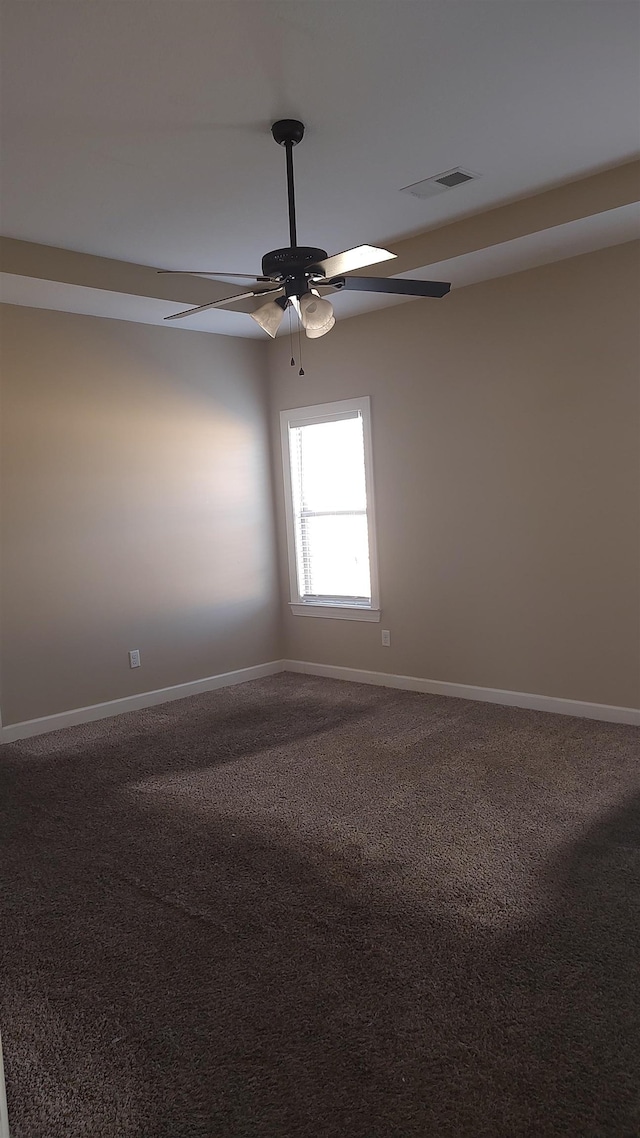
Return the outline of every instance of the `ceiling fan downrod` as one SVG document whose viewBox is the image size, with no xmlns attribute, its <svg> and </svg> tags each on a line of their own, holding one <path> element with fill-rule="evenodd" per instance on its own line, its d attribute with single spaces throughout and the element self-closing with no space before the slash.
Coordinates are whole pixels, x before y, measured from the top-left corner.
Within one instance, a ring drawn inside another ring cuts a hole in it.
<svg viewBox="0 0 640 1138">
<path fill-rule="evenodd" d="M 293 119 L 283 119 L 274 123 L 271 128 L 273 137 L 277 143 L 285 148 L 286 156 L 286 166 L 289 220 L 290 244 L 292 248 L 297 246 L 293 160 L 293 148 L 304 138 L 304 125 L 301 121 Z"/>
<path fill-rule="evenodd" d="M 290 247 L 271 251 L 262 258 L 262 271 L 265 276 L 278 277 L 286 282 L 287 295 L 298 296 L 309 289 L 304 271 L 327 258 L 327 251 L 313 247 L 302 247 L 297 245 L 297 235 L 293 159 L 293 149 L 304 137 L 304 125 L 301 121 L 293 119 L 283 119 L 275 122 L 271 127 L 272 136 L 277 143 L 285 148 L 288 204 Z"/>
</svg>

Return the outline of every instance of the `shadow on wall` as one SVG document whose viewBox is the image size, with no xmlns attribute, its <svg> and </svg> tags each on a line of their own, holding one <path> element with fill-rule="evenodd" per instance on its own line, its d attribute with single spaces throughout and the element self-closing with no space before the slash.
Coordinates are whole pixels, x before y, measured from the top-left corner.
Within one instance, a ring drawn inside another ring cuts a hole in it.
<svg viewBox="0 0 640 1138">
<path fill-rule="evenodd" d="M 271 507 L 271 479 L 261 350 L 254 343 L 22 308 L 5 315 L 7 367 L 3 404 L 6 444 L 3 450 L 3 483 L 9 491 L 3 506 L 3 719 L 14 723 L 128 696 L 134 690 L 166 687 L 276 658 L 278 605 L 275 548 Z M 146 670 L 133 678 L 127 669 L 127 650 L 140 647 Z"/>
<path fill-rule="evenodd" d="M 448 906 L 426 886 L 421 897 L 403 887 L 402 868 L 390 849 L 383 890 L 358 856 L 358 816 L 353 817 L 352 842 L 338 842 L 310 784 L 306 812 L 326 834 L 310 841 L 304 828 L 283 830 L 266 814 L 261 824 L 246 814 L 240 785 L 230 815 L 199 780 L 191 784 L 191 811 L 129 793 L 137 780 L 212 769 L 231 762 L 255 764 L 256 783 L 277 772 L 284 796 L 309 747 L 326 763 L 326 779 L 334 779 L 340 756 L 323 760 L 325 732 L 339 727 L 368 743 L 365 715 L 398 697 L 375 690 L 356 703 L 301 699 L 296 720 L 278 700 L 213 712 L 204 702 L 194 706 L 187 723 L 176 705 L 146 713 L 146 727 L 133 736 L 116 720 L 112 737 L 102 733 L 94 747 L 83 747 L 80 728 L 53 759 L 37 759 L 39 743 L 6 748 L 7 853 L 3 862 L 5 910 L 3 1022 L 9 1095 L 15 1138 L 118 1133 L 123 1138 L 193 1136 L 322 1138 L 426 1138 L 533 1138 L 569 1134 L 590 1138 L 636 1134 L 640 1041 L 637 993 L 639 954 L 637 892 L 640 797 L 631 798 L 567 849 L 550 848 L 543 886 L 545 903 L 532 920 L 488 928 L 460 915 L 455 896 Z M 429 827 L 429 764 L 425 760 L 424 840 L 413 856 L 438 864 L 437 826 Z M 368 769 L 374 799 L 382 763 L 375 755 Z M 473 818 L 466 815 L 458 825 L 472 836 Z"/>
</svg>

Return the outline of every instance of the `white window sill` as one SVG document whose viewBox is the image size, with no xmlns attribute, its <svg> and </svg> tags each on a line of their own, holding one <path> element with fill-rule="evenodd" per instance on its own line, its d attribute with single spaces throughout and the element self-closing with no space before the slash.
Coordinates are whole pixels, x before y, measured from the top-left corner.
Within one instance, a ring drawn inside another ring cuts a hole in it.
<svg viewBox="0 0 640 1138">
<path fill-rule="evenodd" d="M 303 603 L 293 603 L 289 604 L 293 615 L 300 616 L 315 617 L 374 622 L 380 622 L 381 616 L 381 610 L 356 606 Z"/>
</svg>

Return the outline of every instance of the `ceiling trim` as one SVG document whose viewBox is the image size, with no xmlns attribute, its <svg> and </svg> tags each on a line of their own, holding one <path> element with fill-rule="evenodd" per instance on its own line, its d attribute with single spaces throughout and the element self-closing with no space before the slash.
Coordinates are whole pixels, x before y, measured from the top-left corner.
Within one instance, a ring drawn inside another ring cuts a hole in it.
<svg viewBox="0 0 640 1138">
<path fill-rule="evenodd" d="M 368 275 L 391 276 L 425 274 L 448 280 L 458 287 L 640 237 L 636 206 L 640 199 L 640 160 L 565 185 L 390 244 L 398 259 L 367 270 Z M 243 290 L 238 285 L 191 276 L 160 276 L 156 268 L 4 237 L 0 239 L 0 261 L 5 282 L 1 296 L 6 302 L 71 311 L 160 324 L 164 316 L 183 307 L 205 304 Z M 252 322 L 237 321 L 238 314 L 251 312 L 262 302 L 257 299 L 239 302 L 170 326 L 245 336 L 256 334 Z M 351 294 L 340 298 L 343 319 L 392 302 L 397 298 L 383 299 Z M 131 302 L 131 314 L 128 318 L 126 297 L 137 298 L 138 303 Z"/>
</svg>

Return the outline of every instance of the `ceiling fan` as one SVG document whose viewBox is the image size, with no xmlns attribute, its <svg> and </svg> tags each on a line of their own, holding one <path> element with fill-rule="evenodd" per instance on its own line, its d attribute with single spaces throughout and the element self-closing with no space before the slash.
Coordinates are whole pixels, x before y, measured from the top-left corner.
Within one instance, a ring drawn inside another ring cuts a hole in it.
<svg viewBox="0 0 640 1138">
<path fill-rule="evenodd" d="M 285 148 L 288 202 L 290 246 L 268 252 L 262 259 L 262 275 L 192 270 L 158 270 L 163 274 L 181 274 L 249 280 L 261 286 L 165 317 L 169 321 L 190 316 L 237 301 L 268 295 L 269 300 L 249 315 L 271 336 L 275 338 L 287 307 L 293 305 L 308 338 L 316 338 L 328 333 L 335 323 L 332 304 L 320 294 L 319 289 L 350 290 L 422 297 L 442 297 L 450 291 L 450 283 L 376 277 L 347 276 L 352 271 L 395 258 L 395 253 L 365 244 L 329 257 L 321 248 L 298 246 L 297 241 L 293 165 L 293 149 L 304 137 L 304 124 L 295 119 L 283 119 L 274 123 L 271 129 L 274 140 Z"/>
</svg>

